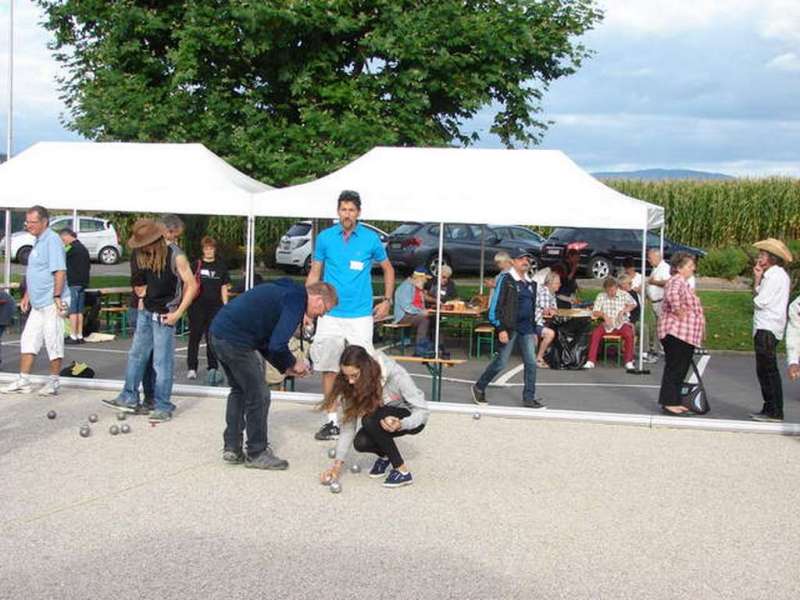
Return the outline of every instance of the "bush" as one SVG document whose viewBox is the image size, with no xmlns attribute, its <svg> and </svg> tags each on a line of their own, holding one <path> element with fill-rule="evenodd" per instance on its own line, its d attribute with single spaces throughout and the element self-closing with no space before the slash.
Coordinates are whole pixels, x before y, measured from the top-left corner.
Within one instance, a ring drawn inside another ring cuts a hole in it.
<svg viewBox="0 0 800 600">
<path fill-rule="evenodd" d="M 747 269 L 750 263 L 750 259 L 745 251 L 737 247 L 728 247 L 709 251 L 706 256 L 699 261 L 698 268 L 700 275 L 708 277 L 719 277 L 731 280 L 740 275 Z"/>
</svg>

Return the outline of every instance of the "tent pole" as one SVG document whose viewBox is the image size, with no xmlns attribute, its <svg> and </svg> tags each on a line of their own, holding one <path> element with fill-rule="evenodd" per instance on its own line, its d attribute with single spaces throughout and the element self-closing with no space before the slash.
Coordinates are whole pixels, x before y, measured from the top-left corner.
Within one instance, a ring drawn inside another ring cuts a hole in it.
<svg viewBox="0 0 800 600">
<path fill-rule="evenodd" d="M 444 223 L 440 221 L 439 234 L 438 261 L 437 276 L 436 310 L 435 346 L 435 358 L 439 359 L 440 322 L 441 294 L 441 269 L 443 257 L 443 233 Z"/>
<path fill-rule="evenodd" d="M 245 284 L 244 289 L 249 291 L 250 287 L 250 282 L 249 278 L 250 268 L 250 255 L 249 251 L 250 243 L 250 237 L 251 233 L 250 228 L 250 219 L 249 214 L 246 218 L 245 262 L 243 276 L 244 276 Z"/>
<path fill-rule="evenodd" d="M 6 286 L 6 290 L 10 292 L 11 264 L 11 224 L 12 212 L 10 209 L 6 209 L 5 214 L 5 227 L 4 250 L 5 255 L 4 270 L 4 282 Z"/>
<path fill-rule="evenodd" d="M 482 296 L 484 292 L 485 260 L 485 236 L 486 226 L 482 224 L 481 229 L 481 238 L 480 261 L 480 271 L 479 278 L 480 282 L 479 293 Z"/>
<path fill-rule="evenodd" d="M 664 230 L 665 228 L 663 223 L 660 229 L 660 244 L 659 249 L 662 256 L 662 261 L 663 259 L 664 245 Z"/>
<path fill-rule="evenodd" d="M 72 228 L 74 232 L 78 233 L 79 231 L 78 215 L 78 211 L 76 207 L 73 210 L 72 224 Z"/>
<path fill-rule="evenodd" d="M 644 295 L 638 292 L 640 299 L 640 326 L 639 349 L 638 371 L 643 372 L 644 334 L 645 330 L 646 311 L 645 306 Z M 646 223 L 643 230 L 641 263 L 642 267 L 642 283 L 644 287 L 646 279 L 646 261 L 648 224 Z"/>
<path fill-rule="evenodd" d="M 250 216 L 251 222 L 251 239 L 250 246 L 249 250 L 251 259 L 250 260 L 250 288 L 254 287 L 255 263 L 256 229 L 256 217 L 253 215 Z"/>
</svg>

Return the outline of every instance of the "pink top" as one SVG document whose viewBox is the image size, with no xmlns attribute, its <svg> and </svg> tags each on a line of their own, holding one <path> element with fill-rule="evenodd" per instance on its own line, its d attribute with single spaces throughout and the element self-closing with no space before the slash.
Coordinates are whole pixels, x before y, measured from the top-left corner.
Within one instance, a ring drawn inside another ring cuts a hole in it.
<svg viewBox="0 0 800 600">
<path fill-rule="evenodd" d="M 662 339 L 670 335 L 696 347 L 701 346 L 705 331 L 705 319 L 701 303 L 695 292 L 681 275 L 676 274 L 670 278 L 664 287 L 664 295 L 661 314 L 658 323 L 658 338 Z"/>
</svg>

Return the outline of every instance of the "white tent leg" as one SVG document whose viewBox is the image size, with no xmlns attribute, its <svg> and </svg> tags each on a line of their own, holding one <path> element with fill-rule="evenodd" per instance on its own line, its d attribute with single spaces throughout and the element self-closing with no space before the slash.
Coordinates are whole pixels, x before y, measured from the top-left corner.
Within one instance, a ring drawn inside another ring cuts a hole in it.
<svg viewBox="0 0 800 600">
<path fill-rule="evenodd" d="M 479 278 L 480 282 L 479 293 L 482 296 L 484 292 L 484 280 L 485 272 L 484 268 L 485 254 L 485 235 L 486 227 L 482 225 L 481 232 L 480 264 Z"/>
<path fill-rule="evenodd" d="M 244 289 L 249 291 L 250 287 L 250 263 L 251 257 L 249 249 L 250 249 L 251 229 L 251 221 L 249 215 L 246 219 L 246 229 L 245 252 L 245 262 L 243 275 L 245 284 Z"/>
<path fill-rule="evenodd" d="M 10 285 L 11 271 L 11 224 L 12 212 L 10 209 L 6 209 L 5 218 L 5 228 L 4 251 L 5 255 L 4 270 L 4 282 L 6 286 L 7 291 Z"/>
<path fill-rule="evenodd" d="M 255 216 L 250 216 L 251 224 L 251 237 L 249 250 L 250 256 L 250 288 L 254 287 L 255 282 L 254 278 L 255 274 L 255 256 L 256 234 L 256 228 L 255 230 L 256 223 Z"/>
<path fill-rule="evenodd" d="M 643 371 L 644 336 L 646 315 L 644 295 L 639 292 L 640 300 L 640 327 L 639 350 L 638 371 Z M 645 228 L 643 229 L 641 262 L 642 268 L 642 282 L 645 283 L 646 265 L 647 241 L 647 232 L 648 234 L 647 224 L 645 224 Z"/>
<path fill-rule="evenodd" d="M 437 279 L 436 308 L 435 346 L 435 358 L 439 359 L 440 320 L 441 296 L 441 269 L 443 257 L 443 233 L 444 223 L 440 221 L 439 236 L 438 258 Z"/>
<path fill-rule="evenodd" d="M 79 231 L 78 212 L 77 208 L 73 208 L 72 224 L 72 228 L 74 232 L 78 233 Z"/>
</svg>

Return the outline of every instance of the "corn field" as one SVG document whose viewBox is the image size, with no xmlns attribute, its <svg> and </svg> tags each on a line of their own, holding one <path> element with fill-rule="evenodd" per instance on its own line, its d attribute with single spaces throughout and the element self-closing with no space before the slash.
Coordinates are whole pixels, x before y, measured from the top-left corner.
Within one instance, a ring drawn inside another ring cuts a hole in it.
<svg viewBox="0 0 800 600">
<path fill-rule="evenodd" d="M 656 182 L 625 180 L 606 181 L 608 185 L 629 196 L 662 206 L 666 209 L 667 235 L 675 241 L 704 248 L 714 248 L 737 245 L 749 245 L 754 241 L 768 237 L 774 237 L 785 240 L 800 239 L 800 180 L 787 178 L 769 178 L 716 181 L 691 181 L 687 180 Z"/>
</svg>

